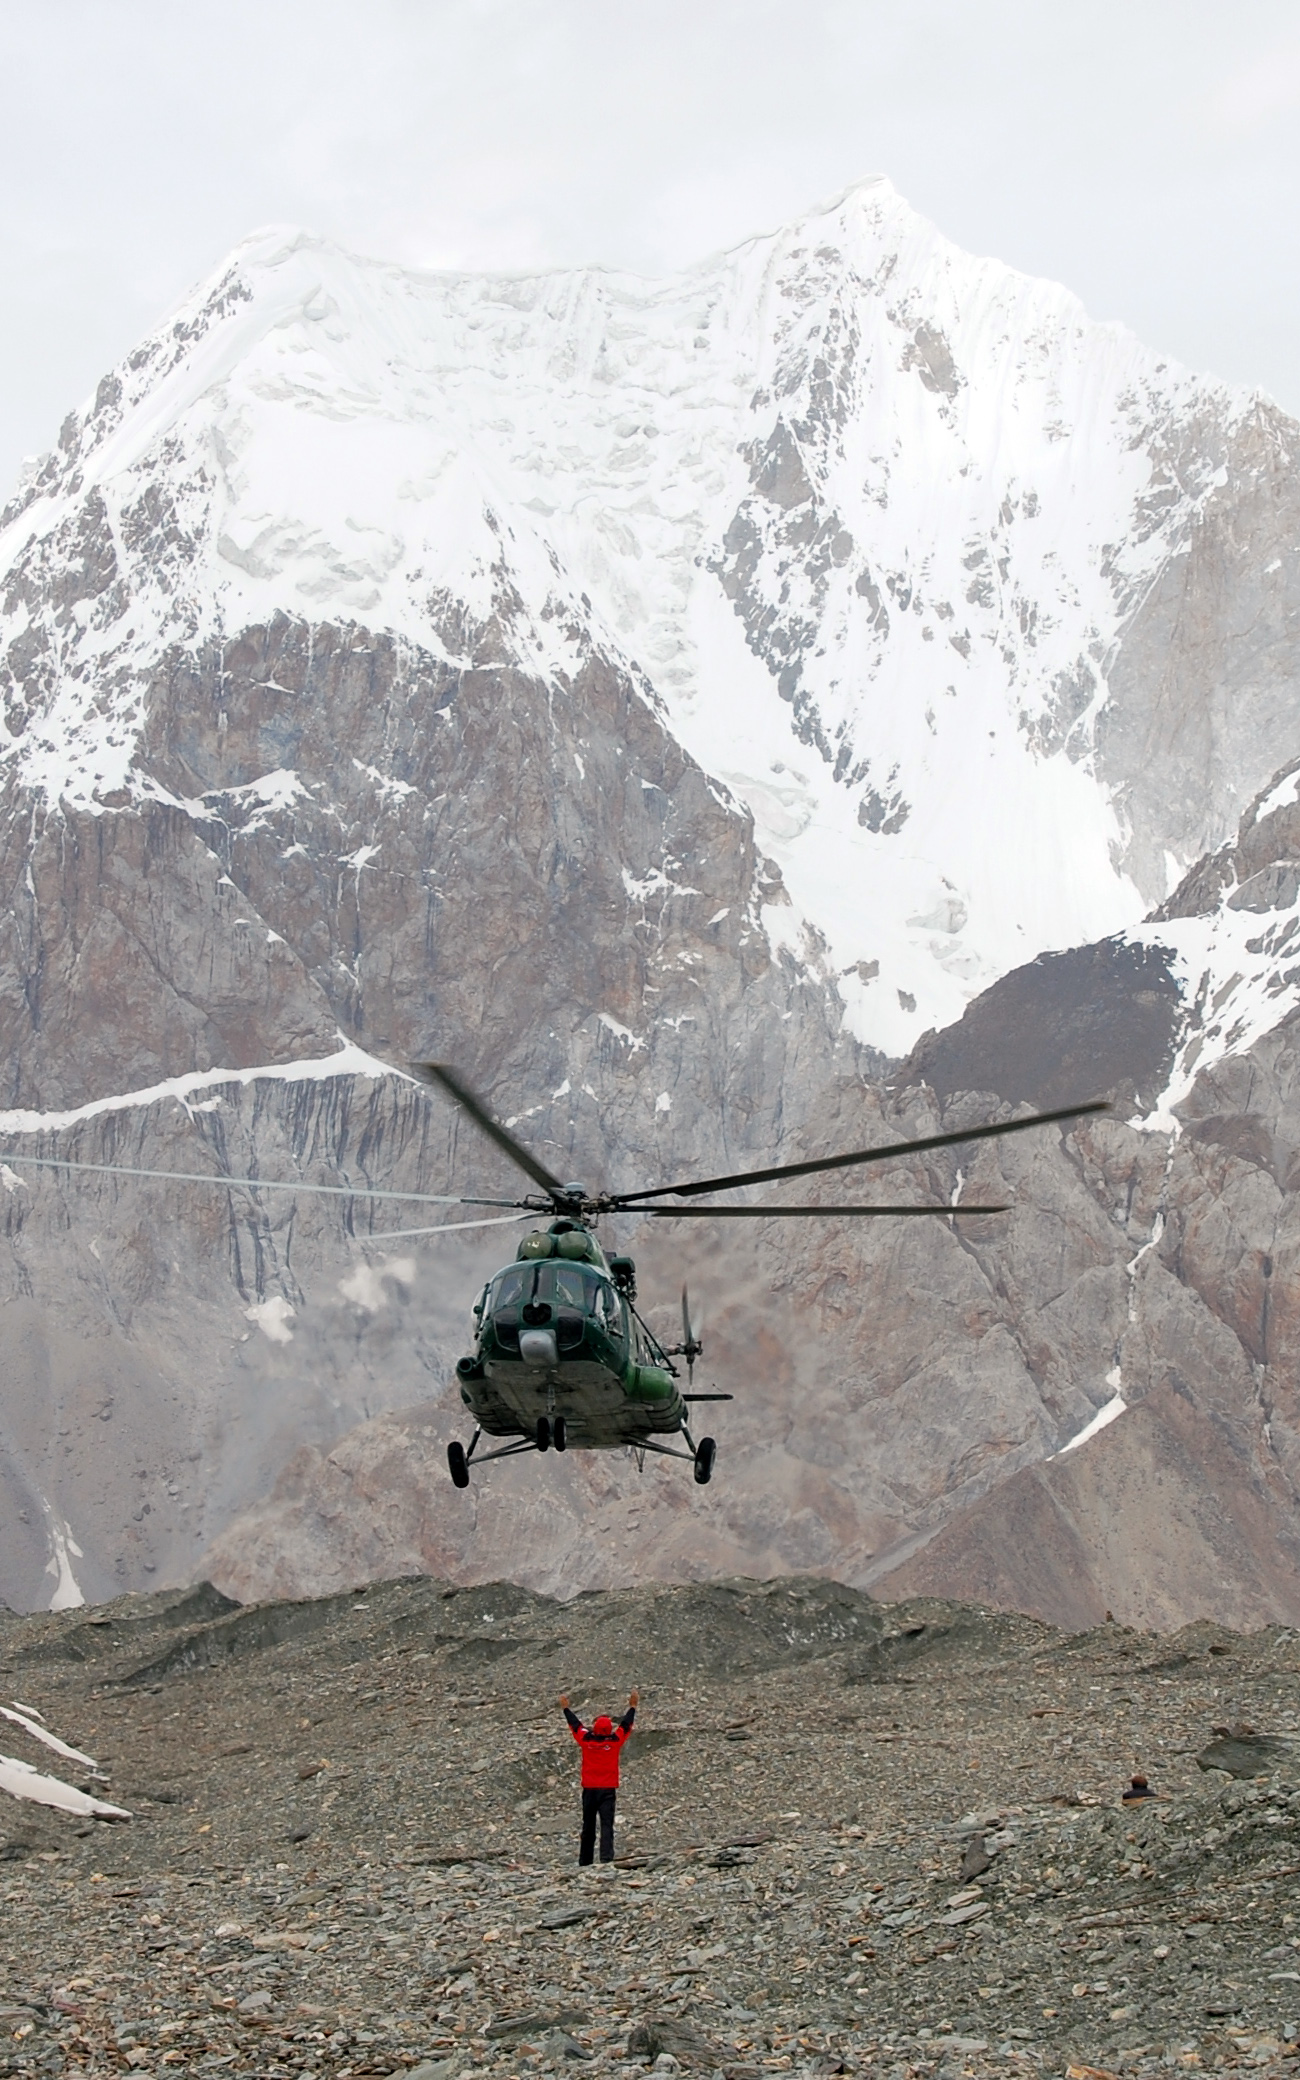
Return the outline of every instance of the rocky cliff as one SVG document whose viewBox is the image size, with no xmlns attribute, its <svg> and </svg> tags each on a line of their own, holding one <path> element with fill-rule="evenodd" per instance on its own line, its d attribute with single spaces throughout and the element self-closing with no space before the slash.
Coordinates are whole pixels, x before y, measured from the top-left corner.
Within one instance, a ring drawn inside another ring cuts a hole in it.
<svg viewBox="0 0 1300 2080">
<path fill-rule="evenodd" d="M 19 489 L 0 532 L 0 1011 L 5 1043 L 1 1594 L 24 1606 L 212 1569 L 233 1591 L 321 1588 L 409 1567 L 568 1586 L 733 1568 L 821 1567 L 858 1582 L 983 1554 L 1035 1499 L 1133 1449 L 1167 1405 L 1187 1496 L 1217 1495 L 1215 1522 L 1183 1512 L 1158 1595 L 1107 1524 L 1128 1502 L 1065 1501 L 1047 1612 L 1098 1602 L 1161 1623 L 1206 1607 L 1241 1623 L 1294 1605 L 1287 1366 L 1292 862 L 1299 592 L 1294 427 L 1267 405 L 1170 367 L 1054 289 L 958 253 L 877 182 L 805 222 L 664 284 L 589 273 L 506 279 L 404 275 L 293 233 L 256 238 L 105 382 Z M 871 1188 L 891 1195 L 1011 1194 L 1016 1210 L 996 1223 L 835 1223 L 741 1235 L 622 1224 L 665 1322 L 684 1269 L 708 1305 L 718 1384 L 737 1391 L 708 1493 L 609 1460 L 502 1467 L 462 1499 L 441 1470 L 467 1298 L 514 1238 L 417 1199 L 359 1201 L 24 1167 L 22 1156 L 449 1196 L 514 1192 L 500 1159 L 389 1067 L 429 1053 L 454 1059 L 559 1172 L 624 1186 L 987 1118 L 993 1106 L 1116 1093 L 1112 1120 L 913 1166 Z M 985 1563 L 990 1590 L 1024 1602 L 1032 1531 Z M 1118 1401 L 1129 1413 L 1063 1459 L 1052 1457 Z"/>
</svg>

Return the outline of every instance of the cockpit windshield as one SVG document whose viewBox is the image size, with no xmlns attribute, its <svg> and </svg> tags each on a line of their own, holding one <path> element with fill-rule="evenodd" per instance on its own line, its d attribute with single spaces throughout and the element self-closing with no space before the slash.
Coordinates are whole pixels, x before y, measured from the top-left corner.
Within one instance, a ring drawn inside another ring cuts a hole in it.
<svg viewBox="0 0 1300 2080">
<path fill-rule="evenodd" d="M 492 1316 L 519 1308 L 526 1303 L 544 1304 L 556 1311 L 579 1312 L 592 1319 L 611 1336 L 621 1335 L 621 1313 L 616 1293 L 609 1279 L 594 1269 L 574 1262 L 521 1262 L 503 1269 L 492 1283 L 485 1312 Z"/>
</svg>

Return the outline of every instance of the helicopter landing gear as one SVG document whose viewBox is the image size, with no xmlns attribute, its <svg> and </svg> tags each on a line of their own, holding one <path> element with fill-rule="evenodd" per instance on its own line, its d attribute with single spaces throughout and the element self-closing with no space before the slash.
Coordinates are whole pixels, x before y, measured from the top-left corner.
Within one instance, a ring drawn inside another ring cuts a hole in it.
<svg viewBox="0 0 1300 2080">
<path fill-rule="evenodd" d="M 454 1485 L 460 1489 L 468 1488 L 470 1476 L 465 1448 L 457 1439 L 449 1444 L 447 1453 L 450 1473 Z"/>
<path fill-rule="evenodd" d="M 716 1441 L 709 1436 L 700 1440 L 694 1455 L 694 1479 L 697 1484 L 703 1485 L 708 1484 L 711 1479 L 716 1455 Z"/>
<path fill-rule="evenodd" d="M 562 1414 L 554 1418 L 552 1424 L 552 1440 L 555 1450 L 560 1453 L 565 1452 L 567 1445 L 567 1430 L 566 1419 Z"/>
<path fill-rule="evenodd" d="M 541 1416 L 537 1421 L 535 1437 L 536 1448 L 540 1454 L 551 1449 L 552 1439 L 552 1427 L 550 1419 L 546 1416 Z"/>
</svg>

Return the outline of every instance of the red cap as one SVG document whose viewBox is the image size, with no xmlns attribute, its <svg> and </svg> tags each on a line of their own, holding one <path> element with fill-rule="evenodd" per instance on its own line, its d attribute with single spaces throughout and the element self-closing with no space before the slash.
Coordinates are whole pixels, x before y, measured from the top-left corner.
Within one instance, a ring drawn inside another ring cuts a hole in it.
<svg viewBox="0 0 1300 2080">
<path fill-rule="evenodd" d="M 607 1736 L 613 1733 L 613 1723 L 610 1717 L 606 1715 L 602 1715 L 595 1718 L 592 1729 L 595 1734 L 601 1736 Z"/>
</svg>

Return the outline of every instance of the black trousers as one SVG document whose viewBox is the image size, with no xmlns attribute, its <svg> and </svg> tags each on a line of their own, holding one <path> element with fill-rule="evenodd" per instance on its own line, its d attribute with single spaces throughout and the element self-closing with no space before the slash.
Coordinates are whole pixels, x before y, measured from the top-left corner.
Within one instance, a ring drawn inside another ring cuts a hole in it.
<svg viewBox="0 0 1300 2080">
<path fill-rule="evenodd" d="M 595 1788 L 583 1787 L 582 1792 L 582 1826 L 580 1842 L 579 1865 L 590 1865 L 593 1861 L 597 1820 L 600 1826 L 600 1862 L 611 1863 L 614 1857 L 614 1827 L 616 1792 L 613 1788 Z"/>
</svg>

